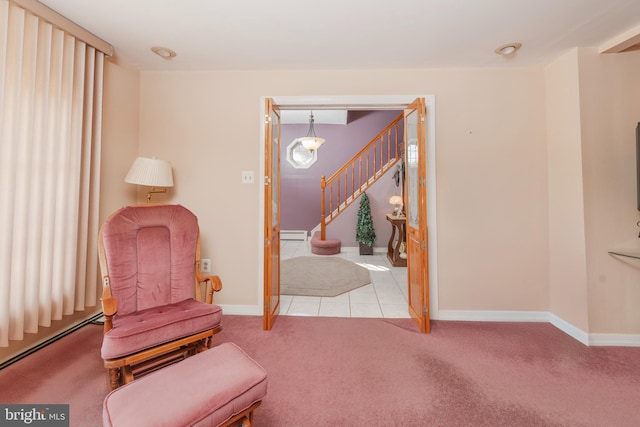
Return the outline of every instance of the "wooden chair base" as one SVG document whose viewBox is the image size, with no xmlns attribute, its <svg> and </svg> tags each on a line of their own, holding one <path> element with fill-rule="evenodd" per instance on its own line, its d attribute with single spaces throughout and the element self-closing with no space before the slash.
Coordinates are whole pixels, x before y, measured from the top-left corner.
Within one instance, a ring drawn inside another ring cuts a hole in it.
<svg viewBox="0 0 640 427">
<path fill-rule="evenodd" d="M 259 401 L 248 408 L 242 412 L 238 414 L 222 425 L 221 427 L 253 427 L 253 411 L 263 402 Z"/>
<path fill-rule="evenodd" d="M 134 378 L 147 374 L 161 368 L 177 362 L 206 350 L 211 346 L 212 336 L 223 330 L 219 324 L 216 328 L 174 341 L 151 348 L 141 352 L 115 359 L 108 359 L 104 360 L 104 365 L 107 370 L 107 375 L 109 390 L 113 390 L 134 380 Z"/>
</svg>

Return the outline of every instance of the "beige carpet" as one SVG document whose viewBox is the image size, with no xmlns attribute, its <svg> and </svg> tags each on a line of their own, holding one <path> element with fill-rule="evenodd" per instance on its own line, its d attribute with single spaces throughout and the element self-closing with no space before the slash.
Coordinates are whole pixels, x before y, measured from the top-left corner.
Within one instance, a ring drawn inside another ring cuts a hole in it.
<svg viewBox="0 0 640 427">
<path fill-rule="evenodd" d="M 369 271 L 353 262 L 337 257 L 315 256 L 305 256 L 282 260 L 281 265 L 281 294 L 286 295 L 309 296 L 320 296 L 333 297 L 371 283 Z"/>
</svg>

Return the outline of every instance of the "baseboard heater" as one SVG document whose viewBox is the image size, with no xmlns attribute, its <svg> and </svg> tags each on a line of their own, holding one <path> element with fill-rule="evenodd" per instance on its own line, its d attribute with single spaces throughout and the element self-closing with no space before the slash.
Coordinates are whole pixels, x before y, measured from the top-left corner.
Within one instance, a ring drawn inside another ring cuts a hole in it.
<svg viewBox="0 0 640 427">
<path fill-rule="evenodd" d="M 283 240 L 294 240 L 307 241 L 308 233 L 306 230 L 281 230 L 280 235 L 280 239 Z"/>
<path fill-rule="evenodd" d="M 62 331 L 54 336 L 44 340 L 44 341 L 35 344 L 31 347 L 0 364 L 0 370 L 1 370 L 18 361 L 30 355 L 52 343 L 75 331 L 88 324 L 103 324 L 104 316 L 102 312 L 100 312 L 87 319 L 85 319 L 76 324 L 71 326 L 67 329 Z"/>
</svg>

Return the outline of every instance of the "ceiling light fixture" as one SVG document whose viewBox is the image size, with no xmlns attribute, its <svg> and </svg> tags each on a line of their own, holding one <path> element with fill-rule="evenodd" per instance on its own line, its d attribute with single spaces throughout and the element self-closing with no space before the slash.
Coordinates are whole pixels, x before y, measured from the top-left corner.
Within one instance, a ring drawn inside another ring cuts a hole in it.
<svg viewBox="0 0 640 427">
<path fill-rule="evenodd" d="M 169 59 L 173 58 L 177 56 L 176 52 L 166 47 L 155 46 L 151 48 L 152 53 L 153 52 L 164 59 Z"/>
<path fill-rule="evenodd" d="M 298 139 L 304 148 L 311 151 L 315 150 L 321 146 L 325 141 L 325 139 L 317 137 L 315 133 L 313 112 L 311 110 L 310 114 L 309 125 L 309 130 L 306 136 Z"/>
<path fill-rule="evenodd" d="M 513 43 L 509 43 L 502 45 L 495 49 L 495 53 L 504 56 L 508 56 L 513 54 L 518 50 L 521 48 L 522 44 L 517 42 Z"/>
</svg>

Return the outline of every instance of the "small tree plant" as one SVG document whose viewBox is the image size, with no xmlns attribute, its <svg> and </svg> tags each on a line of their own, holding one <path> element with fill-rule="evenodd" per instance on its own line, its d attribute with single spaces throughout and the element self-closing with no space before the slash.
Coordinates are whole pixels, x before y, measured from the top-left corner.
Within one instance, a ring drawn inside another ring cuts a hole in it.
<svg viewBox="0 0 640 427">
<path fill-rule="evenodd" d="M 364 192 L 361 197 L 357 218 L 356 236 L 356 240 L 360 245 L 360 254 L 364 255 L 367 254 L 373 254 L 373 247 L 376 237 L 373 221 L 371 214 L 370 204 L 368 196 Z"/>
</svg>

